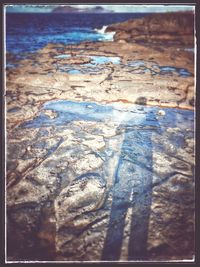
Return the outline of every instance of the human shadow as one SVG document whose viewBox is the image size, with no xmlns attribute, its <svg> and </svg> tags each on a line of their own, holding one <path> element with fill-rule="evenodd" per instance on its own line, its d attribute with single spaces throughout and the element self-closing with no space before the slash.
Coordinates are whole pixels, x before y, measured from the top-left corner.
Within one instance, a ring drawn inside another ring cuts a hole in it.
<svg viewBox="0 0 200 267">
<path fill-rule="evenodd" d="M 145 260 L 147 257 L 147 244 L 148 228 L 151 205 L 152 191 L 152 178 L 153 170 L 152 149 L 153 151 L 151 137 L 153 131 L 158 129 L 158 122 L 155 117 L 155 115 L 151 108 L 147 108 L 143 114 L 143 118 L 139 125 L 135 125 L 134 118 L 126 122 L 124 138 L 121 150 L 121 153 L 116 170 L 113 191 L 113 198 L 109 224 L 102 254 L 102 260 L 112 261 L 116 261 L 120 259 L 121 252 L 123 243 L 124 235 L 128 235 L 129 240 L 128 251 L 128 260 Z M 125 227 L 127 223 L 126 216 L 130 216 L 131 225 L 129 226 L 130 232 L 125 232 Z M 136 104 L 146 105 L 146 98 L 142 97 L 137 99 Z M 131 209 L 131 215 L 127 211 Z M 121 124 L 119 128 L 123 125 Z"/>
</svg>

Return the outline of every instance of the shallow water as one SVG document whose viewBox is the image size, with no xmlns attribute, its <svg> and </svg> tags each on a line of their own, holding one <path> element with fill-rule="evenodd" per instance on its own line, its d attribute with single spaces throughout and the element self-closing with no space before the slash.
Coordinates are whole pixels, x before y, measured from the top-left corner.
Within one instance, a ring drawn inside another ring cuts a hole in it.
<svg viewBox="0 0 200 267">
<path fill-rule="evenodd" d="M 128 66 L 133 67 L 141 67 L 146 65 L 144 61 L 140 60 L 136 60 L 134 61 L 130 61 L 128 62 Z"/>
<path fill-rule="evenodd" d="M 186 48 L 183 50 L 194 53 L 195 51 L 195 49 L 193 48 Z"/>
<path fill-rule="evenodd" d="M 19 107 L 16 107 L 12 108 L 6 111 L 9 112 L 17 112 L 22 109 Z"/>
<path fill-rule="evenodd" d="M 84 65 L 91 66 L 101 64 L 111 63 L 116 64 L 120 64 L 120 57 L 116 57 L 104 56 L 89 56 L 92 60 L 92 62 L 88 64 L 86 64 Z"/>
<path fill-rule="evenodd" d="M 75 69 L 71 69 L 67 71 L 67 73 L 72 74 L 79 74 L 83 73 L 79 70 Z"/>
<path fill-rule="evenodd" d="M 159 66 L 160 70 L 160 74 L 171 74 L 175 73 L 179 75 L 180 76 L 185 77 L 192 76 L 192 75 L 187 69 L 183 68 L 179 68 L 168 66 Z"/>
<path fill-rule="evenodd" d="M 170 66 L 161 66 L 152 62 L 145 61 L 141 60 L 137 60 L 133 61 L 129 61 L 127 66 L 134 69 L 130 72 L 137 74 L 142 74 L 148 72 L 149 72 L 153 75 L 174 75 L 174 74 L 178 75 L 182 77 L 186 77 L 193 76 L 187 69 L 183 68 L 178 68 Z"/>
<path fill-rule="evenodd" d="M 55 56 L 55 58 L 62 58 L 60 59 L 65 58 L 70 58 L 72 56 L 69 54 L 63 54 Z"/>
<path fill-rule="evenodd" d="M 6 69 L 13 69 L 18 67 L 20 65 L 13 63 L 7 63 L 6 65 Z"/>
<path fill-rule="evenodd" d="M 180 49 L 182 48 L 177 48 L 177 51 L 183 50 L 189 52 L 194 53 L 195 51 L 195 49 L 193 48 L 186 48 Z"/>
<path fill-rule="evenodd" d="M 128 108 L 124 108 L 123 106 L 118 103 L 114 103 L 109 105 L 102 105 L 91 102 L 77 102 L 62 100 L 45 102 L 42 108 L 39 116 L 32 120 L 26 122 L 22 124 L 22 127 L 32 128 L 36 128 L 44 126 L 59 125 L 64 125 L 69 123 L 73 121 L 102 121 L 107 123 L 111 122 L 122 126 L 129 127 L 148 127 L 159 128 L 178 127 L 183 130 L 193 128 L 194 124 L 194 111 L 176 109 L 172 108 L 165 108 L 165 116 L 159 116 L 157 112 L 161 109 L 157 107 L 150 107 L 144 106 L 142 110 L 140 105 L 134 105 Z M 57 113 L 57 117 L 52 119 L 44 114 L 45 110 L 51 110 Z"/>
<path fill-rule="evenodd" d="M 58 66 L 58 69 L 63 72 L 66 72 L 70 74 L 82 74 L 95 73 L 107 69 L 105 68 L 101 68 L 100 64 L 101 65 L 109 63 L 116 64 L 120 64 L 120 57 L 101 56 L 94 56 L 90 55 L 92 56 L 86 56 L 84 57 L 88 57 L 92 60 L 91 63 L 82 64 L 78 65 L 72 64 L 66 64 Z M 64 58 L 68 58 L 72 57 L 68 54 L 62 54 L 55 57 L 56 58 L 60 58 L 60 59 Z"/>
<path fill-rule="evenodd" d="M 149 73 L 152 75 L 178 75 L 182 77 L 187 77 L 194 76 L 187 69 L 183 68 L 178 68 L 170 66 L 159 66 L 158 64 L 151 62 L 140 60 L 137 60 L 133 61 L 129 61 L 127 65 L 123 65 L 126 69 L 126 67 L 131 68 L 131 72 L 135 74 L 142 74 Z M 97 66 L 102 65 L 109 63 L 116 64 L 120 65 L 121 61 L 120 57 L 100 56 L 94 56 L 90 55 L 92 56 L 87 56 L 85 57 L 89 57 L 92 61 L 89 63 L 77 65 L 71 64 L 68 65 L 66 64 L 59 66 L 59 70 L 63 72 L 66 72 L 70 74 L 81 74 L 94 72 L 95 73 L 103 70 Z M 56 58 L 68 58 L 72 57 L 68 54 L 62 54 L 55 57 Z"/>
<path fill-rule="evenodd" d="M 70 65 L 64 64 L 66 65 L 60 66 L 58 67 L 59 71 L 70 74 L 86 74 L 90 73 L 90 74 L 99 72 L 105 70 L 105 67 L 104 69 L 97 67 L 91 66 L 93 67 L 81 67 L 83 68 L 74 65 Z"/>
</svg>

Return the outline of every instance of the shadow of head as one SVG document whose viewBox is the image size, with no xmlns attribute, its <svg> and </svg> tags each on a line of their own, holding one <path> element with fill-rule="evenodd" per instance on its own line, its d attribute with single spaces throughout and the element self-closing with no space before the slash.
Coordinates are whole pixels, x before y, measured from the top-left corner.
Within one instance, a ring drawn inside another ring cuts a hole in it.
<svg viewBox="0 0 200 267">
<path fill-rule="evenodd" d="M 140 97 L 135 100 L 135 104 L 142 105 L 146 105 L 147 104 L 147 100 L 146 97 Z"/>
</svg>

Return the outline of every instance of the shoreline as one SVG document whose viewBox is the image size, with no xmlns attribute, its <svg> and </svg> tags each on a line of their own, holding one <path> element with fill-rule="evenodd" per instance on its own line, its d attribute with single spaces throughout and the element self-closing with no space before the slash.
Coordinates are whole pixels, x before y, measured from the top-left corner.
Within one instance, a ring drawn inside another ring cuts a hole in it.
<svg viewBox="0 0 200 267">
<path fill-rule="evenodd" d="M 63 74 L 63 86 L 65 79 L 67 87 L 74 86 L 74 75 L 67 72 L 73 70 L 78 74 L 83 87 L 87 85 L 83 80 L 93 80 L 95 75 L 105 77 L 105 82 L 105 86 L 117 88 L 123 79 L 125 81 L 120 90 L 125 86 L 131 87 L 132 80 L 138 83 L 142 82 L 145 90 L 140 89 L 142 96 L 147 98 L 148 105 L 168 106 L 180 108 L 194 109 L 194 103 L 195 99 L 194 90 L 194 60 L 195 54 L 186 49 L 191 47 L 191 43 L 186 45 L 181 45 L 176 35 L 167 38 L 175 39 L 174 43 L 165 48 L 165 46 L 161 47 L 159 43 L 150 43 L 138 44 L 138 41 L 130 42 L 125 40 L 122 32 L 120 38 L 115 36 L 116 40 L 112 41 L 85 42 L 75 45 L 49 44 L 36 52 L 32 59 L 25 59 L 20 61 L 21 66 L 7 71 L 7 79 L 8 83 L 13 80 L 23 84 L 25 78 L 25 84 L 34 84 L 36 78 L 39 86 L 46 83 L 57 88 L 56 81 Z M 117 28 L 123 27 L 117 25 L 124 25 L 124 31 L 133 24 L 137 28 L 141 21 L 148 21 L 149 17 L 153 17 L 153 22 L 157 15 L 160 19 L 160 14 L 154 14 L 142 18 L 138 18 L 109 26 L 105 26 L 104 30 L 108 32 L 114 28 L 119 35 L 120 31 Z M 108 102 L 123 99 L 131 103 L 135 102 L 128 94 L 125 98 L 122 91 L 119 92 L 111 89 L 109 95 L 106 93 L 100 88 L 101 94 L 105 94 L 104 101 Z M 101 57 L 119 57 L 120 62 L 116 64 L 109 64 L 109 59 L 104 63 L 99 62 L 93 64 L 92 56 Z M 153 92 L 152 83 L 155 88 L 161 88 L 162 96 L 158 97 Z M 69 58 L 57 58 L 65 54 L 69 54 Z M 38 71 L 30 65 L 39 65 Z M 114 100 L 110 95 L 112 93 L 117 96 Z M 106 83 L 108 76 L 111 80 L 111 83 Z M 139 90 L 133 86 L 132 92 Z M 182 71 L 184 78 L 178 76 L 183 75 L 177 71 Z M 87 99 L 93 98 L 91 93 Z M 99 85 L 103 82 L 99 78 Z M 103 101 L 102 97 L 96 101 Z M 173 19 L 176 14 L 171 14 Z M 172 86 L 169 85 L 170 78 Z M 168 68 L 168 71 L 161 70 Z M 165 15 L 169 17 L 171 13 Z M 89 62 L 90 67 L 86 67 Z M 85 74 L 85 78 L 80 76 Z M 173 89 L 176 93 L 171 93 Z M 133 62 L 134 66 L 129 65 Z M 139 97 L 138 92 L 135 96 Z M 132 36 L 132 30 L 129 35 Z M 162 41 L 163 45 L 166 42 Z M 86 98 L 88 93 L 85 93 Z M 190 15 L 192 13 L 185 13 Z M 174 27 L 176 28 L 176 22 Z M 164 89 L 164 83 L 166 84 Z"/>
<path fill-rule="evenodd" d="M 190 26 L 185 27 L 186 31 L 176 35 L 168 33 L 178 30 L 176 21 L 172 23 L 163 15 L 161 24 L 165 24 L 160 35 L 154 36 L 156 41 L 145 41 L 153 26 L 157 30 L 156 14 L 151 22 L 147 16 L 135 22 L 131 21 L 117 24 L 124 30 L 117 29 L 114 41 L 85 42 L 75 45 L 49 44 L 41 49 L 32 57 L 20 60 L 18 68 L 6 70 L 6 99 L 7 163 L 7 244 L 8 262 L 22 261 L 79 262 L 106 261 L 127 262 L 162 261 L 167 262 L 193 260 L 194 250 L 194 187 L 195 148 L 194 135 L 195 105 L 195 84 L 194 61 L 195 54 L 184 49 L 192 46 L 192 36 L 189 32 Z M 139 26 L 140 36 L 135 43 L 133 36 Z M 112 25 L 107 28 L 114 29 L 116 25 Z M 18 239 L 21 246 L 15 245 Z M 145 27 L 148 20 L 149 28 Z"/>
</svg>

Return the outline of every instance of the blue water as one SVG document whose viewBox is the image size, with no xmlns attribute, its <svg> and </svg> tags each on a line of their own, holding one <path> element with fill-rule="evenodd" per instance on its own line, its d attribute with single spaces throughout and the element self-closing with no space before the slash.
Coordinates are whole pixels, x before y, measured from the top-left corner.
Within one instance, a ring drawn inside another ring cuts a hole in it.
<svg viewBox="0 0 200 267">
<path fill-rule="evenodd" d="M 66 72 L 70 74 L 81 74 L 96 73 L 100 71 L 102 71 L 106 69 L 104 66 L 102 69 L 101 65 L 109 63 L 116 64 L 120 64 L 121 60 L 120 57 L 100 56 L 95 56 L 89 55 L 91 56 L 85 56 L 87 57 L 92 61 L 89 63 L 77 65 L 78 64 L 60 64 L 62 65 L 57 64 L 57 66 L 58 70 L 62 72 Z M 62 55 L 55 56 L 55 58 L 62 59 L 66 59 L 72 57 L 68 54 L 60 54 Z"/>
<path fill-rule="evenodd" d="M 170 75 L 177 74 L 182 77 L 189 77 L 194 75 L 188 71 L 188 70 L 184 68 L 180 68 L 169 66 L 161 66 L 157 64 L 153 64 L 150 69 L 148 66 L 148 63 L 150 62 L 146 62 L 142 60 L 136 60 L 132 61 L 129 61 L 128 63 L 128 67 L 132 67 L 132 73 L 137 74 L 142 74 L 146 72 L 148 72 L 152 74 L 153 75 L 158 75 L 156 74 L 163 75 Z"/>
<path fill-rule="evenodd" d="M 49 43 L 76 44 L 85 41 L 96 41 L 109 40 L 111 39 L 111 35 L 98 32 L 97 29 L 101 29 L 103 26 L 118 22 L 125 21 L 129 19 L 144 16 L 146 14 L 130 13 L 95 14 L 59 14 L 47 13 L 43 14 L 39 13 L 30 14 L 16 13 L 9 14 L 6 15 L 6 51 L 18 56 L 25 53 L 32 53 L 45 46 Z"/>
<path fill-rule="evenodd" d="M 113 41 L 113 33 L 106 33 L 101 30 L 104 26 L 119 22 L 126 21 L 130 19 L 135 19 L 149 14 L 147 13 L 121 13 L 99 14 L 77 14 L 33 13 L 8 13 L 6 16 L 6 51 L 15 56 L 6 58 L 6 67 L 10 69 L 18 66 L 14 59 L 21 59 L 30 57 L 31 53 L 35 53 L 39 49 L 45 46 L 49 43 L 70 44 L 78 44 L 84 41 L 96 42 L 99 41 Z M 177 74 L 182 77 L 193 76 L 187 69 L 168 66 L 155 66 L 159 71 L 152 72 L 143 61 L 139 60 L 140 61 L 133 61 L 128 63 L 128 67 L 133 68 L 143 68 L 141 69 L 133 69 L 132 72 L 136 74 L 142 74 L 149 72 L 153 75 L 161 74 L 162 75 L 170 75 Z M 90 73 L 96 73 L 102 69 L 95 68 L 100 64 L 105 64 L 110 62 L 114 64 L 120 64 L 120 57 L 91 56 L 92 62 L 84 65 L 85 69 L 77 69 L 77 66 L 62 66 L 59 71 L 67 72 L 71 74 Z M 56 57 L 60 59 L 71 57 L 67 53 Z"/>
<path fill-rule="evenodd" d="M 92 62 L 84 65 L 89 66 L 91 66 L 101 64 L 111 63 L 110 62 L 114 64 L 119 64 L 120 62 L 120 58 L 118 57 L 101 56 L 100 56 L 89 56 L 92 60 Z"/>
<path fill-rule="evenodd" d="M 157 107 L 152 107 L 144 106 L 142 111 L 140 105 L 133 105 L 132 107 L 124 109 L 119 104 L 115 103 L 108 105 L 99 104 L 91 102 L 77 102 L 62 100 L 54 100 L 45 103 L 42 108 L 41 112 L 39 116 L 30 121 L 25 122 L 21 126 L 26 128 L 36 128 L 45 126 L 60 125 L 64 125 L 69 123 L 73 121 L 102 121 L 100 122 L 108 121 L 113 122 L 118 125 L 120 124 L 126 126 L 131 125 L 131 127 L 140 125 L 140 127 L 158 127 L 160 124 L 165 129 L 169 127 L 178 127 L 182 130 L 186 130 L 187 128 L 192 129 L 194 125 L 194 112 L 189 110 L 181 110 L 177 109 L 165 108 L 165 116 L 159 116 L 157 112 L 161 109 Z M 50 110 L 54 111 L 58 115 L 53 119 L 52 119 L 44 113 L 45 110 Z"/>
<path fill-rule="evenodd" d="M 193 75 L 186 69 L 184 68 L 179 68 L 168 66 L 161 66 L 162 67 L 159 67 L 162 75 L 163 74 L 170 74 L 177 73 L 180 75 L 178 76 L 188 77 Z"/>
</svg>

